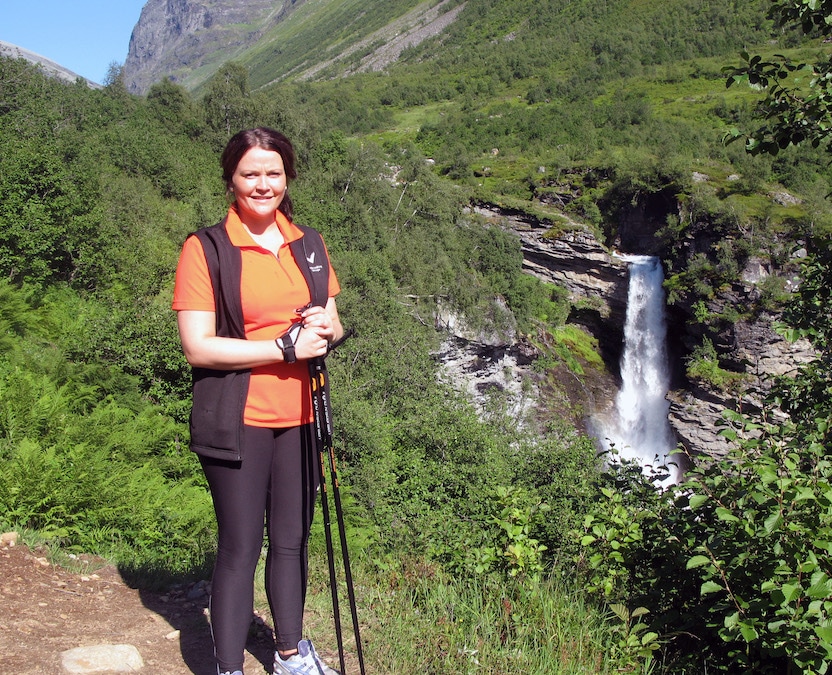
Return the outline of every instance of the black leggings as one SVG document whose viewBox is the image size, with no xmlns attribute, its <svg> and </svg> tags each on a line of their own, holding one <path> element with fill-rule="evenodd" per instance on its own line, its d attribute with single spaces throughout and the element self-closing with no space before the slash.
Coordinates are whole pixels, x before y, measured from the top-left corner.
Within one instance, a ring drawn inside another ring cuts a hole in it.
<svg viewBox="0 0 832 675">
<path fill-rule="evenodd" d="M 244 461 L 235 462 L 199 457 L 211 491 L 218 525 L 218 551 L 213 575 L 210 614 L 216 656 L 221 671 L 242 669 L 245 645 L 253 610 L 253 580 L 263 541 L 264 513 L 269 544 L 265 570 L 266 591 L 275 627 L 276 645 L 279 650 L 295 649 L 302 636 L 302 623 L 307 581 L 307 545 L 319 481 L 319 459 L 312 445 L 311 424 L 287 429 L 271 429 L 245 426 Z"/>
</svg>

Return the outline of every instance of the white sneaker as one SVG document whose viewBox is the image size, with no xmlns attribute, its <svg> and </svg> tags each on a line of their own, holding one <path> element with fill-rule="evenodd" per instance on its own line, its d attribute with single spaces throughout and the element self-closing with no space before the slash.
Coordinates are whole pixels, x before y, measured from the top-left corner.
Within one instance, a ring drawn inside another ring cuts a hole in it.
<svg viewBox="0 0 832 675">
<path fill-rule="evenodd" d="M 307 641 L 312 655 L 316 663 L 320 669 L 323 675 L 341 675 L 339 671 L 334 670 L 324 663 L 318 654 L 311 642 L 312 641 Z"/>
<path fill-rule="evenodd" d="M 309 640 L 301 640 L 298 644 L 298 653 L 293 655 L 287 659 L 281 658 L 278 652 L 275 653 L 273 674 L 276 675 L 329 675 L 329 672 L 325 671 L 323 665 L 317 655 L 312 644 Z"/>
</svg>

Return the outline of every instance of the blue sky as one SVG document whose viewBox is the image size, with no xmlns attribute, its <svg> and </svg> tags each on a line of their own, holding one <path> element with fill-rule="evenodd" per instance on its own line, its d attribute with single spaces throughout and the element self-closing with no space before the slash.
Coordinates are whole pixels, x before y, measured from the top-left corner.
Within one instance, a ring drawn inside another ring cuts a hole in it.
<svg viewBox="0 0 832 675">
<path fill-rule="evenodd" d="M 126 59 L 131 33 L 147 0 L 0 0 L 0 40 L 11 43 L 46 57 L 77 74 L 99 83 L 103 82 L 111 61 L 123 64 Z"/>
</svg>

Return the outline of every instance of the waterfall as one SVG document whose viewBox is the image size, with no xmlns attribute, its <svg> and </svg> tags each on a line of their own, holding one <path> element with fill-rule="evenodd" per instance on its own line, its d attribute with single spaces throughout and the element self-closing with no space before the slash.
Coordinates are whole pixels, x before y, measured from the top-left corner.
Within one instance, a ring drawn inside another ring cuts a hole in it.
<svg viewBox="0 0 832 675">
<path fill-rule="evenodd" d="M 635 460 L 645 468 L 665 465 L 669 454 L 675 447 L 674 437 L 668 421 L 669 404 L 666 398 L 669 386 L 669 377 L 666 345 L 665 300 L 662 284 L 664 277 L 659 258 L 647 256 L 623 255 L 622 259 L 629 263 L 630 274 L 623 351 L 620 370 L 622 382 L 613 416 L 601 429 L 600 438 L 605 440 L 605 450 L 612 442 L 622 458 Z M 676 482 L 679 476 L 674 465 L 668 465 L 671 475 L 667 482 Z"/>
</svg>

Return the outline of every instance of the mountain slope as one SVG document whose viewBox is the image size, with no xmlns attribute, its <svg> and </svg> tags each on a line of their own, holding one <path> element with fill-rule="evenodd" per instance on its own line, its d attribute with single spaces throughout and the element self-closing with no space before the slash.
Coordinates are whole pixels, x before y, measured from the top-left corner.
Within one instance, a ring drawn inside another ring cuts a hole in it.
<svg viewBox="0 0 832 675">
<path fill-rule="evenodd" d="M 629 76 L 643 68 L 699 57 L 733 53 L 746 46 L 763 42 L 768 36 L 764 0 L 739 0 L 729 5 L 703 0 L 606 0 L 602 3 L 590 0 L 283 0 L 274 3 L 265 0 L 148 0 L 134 31 L 123 73 L 130 92 L 145 93 L 151 84 L 168 76 L 191 91 L 198 91 L 216 70 L 229 60 L 240 61 L 249 71 L 250 84 L 254 89 L 287 79 L 328 79 L 358 72 L 384 69 L 400 60 L 411 65 L 426 63 L 441 68 L 442 75 L 469 77 L 471 67 L 503 79 L 539 78 L 589 69 L 588 74 L 602 78 Z M 509 65 L 494 64 L 493 53 L 511 53 Z"/>
<path fill-rule="evenodd" d="M 148 0 L 132 33 L 123 73 L 126 86 L 133 93 L 144 94 L 153 83 L 168 77 L 190 88 L 207 78 L 226 61 L 234 58 L 259 39 L 270 22 L 279 20 L 295 6 L 303 4 L 304 0 L 244 0 Z"/>
<path fill-rule="evenodd" d="M 156 81 L 167 76 L 191 90 L 198 88 L 227 60 L 238 60 L 250 69 L 252 84 L 256 87 L 290 75 L 309 77 L 338 62 L 342 71 L 351 69 L 355 61 L 381 50 L 387 56 L 366 64 L 359 64 L 358 69 L 377 69 L 397 57 L 402 50 L 441 30 L 457 13 L 442 13 L 460 3 L 453 0 L 432 1 L 406 0 L 283 0 L 277 3 L 267 0 L 241 2 L 236 0 L 149 0 L 133 32 L 124 69 L 125 82 L 130 92 L 142 94 Z"/>
<path fill-rule="evenodd" d="M 94 88 L 101 88 L 100 84 L 91 81 L 41 55 L 8 42 L 0 41 L 0 56 L 16 59 L 23 59 L 38 66 L 48 75 L 69 82 L 74 82 L 80 79 L 86 82 L 89 87 Z"/>
<path fill-rule="evenodd" d="M 365 72 L 378 71 L 395 62 L 405 49 L 416 46 L 428 38 L 437 36 L 453 22 L 466 3 L 454 7 L 451 0 L 441 0 L 438 5 L 432 6 L 424 2 L 402 16 L 391 21 L 356 42 L 352 40 L 345 41 L 327 50 L 332 56 L 305 68 L 300 66 L 287 74 L 302 80 L 311 79 L 327 69 L 341 69 L 345 75 L 357 72 Z"/>
</svg>

